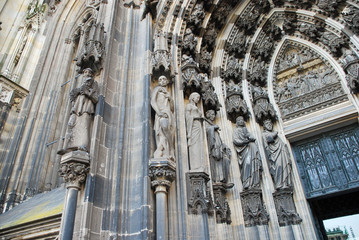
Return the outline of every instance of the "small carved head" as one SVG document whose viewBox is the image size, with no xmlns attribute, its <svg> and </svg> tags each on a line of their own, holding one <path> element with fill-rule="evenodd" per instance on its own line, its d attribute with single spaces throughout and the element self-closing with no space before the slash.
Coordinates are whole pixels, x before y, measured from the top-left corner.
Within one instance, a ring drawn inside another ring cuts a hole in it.
<svg viewBox="0 0 359 240">
<path fill-rule="evenodd" d="M 92 69 L 91 68 L 87 68 L 83 70 L 83 73 L 85 77 L 93 77 L 94 74 Z"/>
<path fill-rule="evenodd" d="M 163 75 L 159 77 L 158 81 L 160 86 L 163 86 L 161 87 L 167 86 L 168 82 L 168 80 L 166 76 Z"/>
<path fill-rule="evenodd" d="M 236 125 L 237 127 L 241 126 L 245 126 L 245 122 L 243 116 L 240 116 L 236 118 Z"/>
<path fill-rule="evenodd" d="M 198 103 L 200 99 L 200 94 L 196 92 L 193 92 L 189 97 L 189 101 L 192 103 Z"/>
<path fill-rule="evenodd" d="M 270 119 L 266 119 L 263 123 L 263 126 L 265 130 L 272 131 L 273 129 L 273 124 L 271 120 Z"/>
<path fill-rule="evenodd" d="M 210 121 L 214 121 L 216 114 L 216 112 L 215 111 L 211 109 L 212 110 L 208 110 L 206 113 L 207 120 L 208 118 Z"/>
</svg>

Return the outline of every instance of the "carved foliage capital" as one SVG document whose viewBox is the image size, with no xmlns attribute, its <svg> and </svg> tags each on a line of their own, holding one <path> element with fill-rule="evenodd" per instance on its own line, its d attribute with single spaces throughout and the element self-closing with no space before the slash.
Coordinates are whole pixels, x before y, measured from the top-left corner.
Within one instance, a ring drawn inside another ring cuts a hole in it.
<svg viewBox="0 0 359 240">
<path fill-rule="evenodd" d="M 66 182 L 70 185 L 72 185 L 79 188 L 85 181 L 90 168 L 88 164 L 83 163 L 71 162 L 61 163 L 61 167 L 59 171 L 59 175 L 63 177 L 65 181 Z"/>
<path fill-rule="evenodd" d="M 170 187 L 171 183 L 176 177 L 176 167 L 174 161 L 169 159 L 151 159 L 149 166 L 149 176 L 151 179 L 151 184 L 154 189 L 158 186 L 164 186 L 168 189 Z"/>
</svg>

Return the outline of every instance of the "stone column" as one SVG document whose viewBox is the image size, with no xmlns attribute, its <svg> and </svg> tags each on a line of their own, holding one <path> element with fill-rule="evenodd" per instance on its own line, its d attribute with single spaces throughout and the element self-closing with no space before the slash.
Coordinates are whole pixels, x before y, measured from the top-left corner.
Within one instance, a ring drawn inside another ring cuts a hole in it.
<svg viewBox="0 0 359 240">
<path fill-rule="evenodd" d="M 85 182 L 87 175 L 89 171 L 90 158 L 88 152 L 78 151 L 72 151 L 62 156 L 60 164 L 61 164 L 60 174 L 66 182 L 67 189 L 63 212 L 60 230 L 59 239 L 63 240 L 67 240 L 72 239 L 74 227 L 76 211 L 78 191 L 81 189 L 81 185 Z"/>
<path fill-rule="evenodd" d="M 152 187 L 155 191 L 156 199 L 156 240 L 164 240 L 168 239 L 168 225 L 167 202 L 167 194 L 172 182 L 175 178 L 176 174 L 176 165 L 173 158 L 155 158 L 150 160 L 149 167 L 149 175 L 151 179 L 151 183 Z"/>
</svg>

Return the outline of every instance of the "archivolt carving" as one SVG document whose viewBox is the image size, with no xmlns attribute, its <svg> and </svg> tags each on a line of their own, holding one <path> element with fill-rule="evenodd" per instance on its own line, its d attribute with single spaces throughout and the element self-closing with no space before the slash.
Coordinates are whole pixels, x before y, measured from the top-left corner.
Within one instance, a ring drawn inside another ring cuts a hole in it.
<svg viewBox="0 0 359 240">
<path fill-rule="evenodd" d="M 347 26 L 353 31 L 357 34 L 359 33 L 359 9 L 351 5 L 349 5 L 343 10 L 342 15 L 344 20 Z"/>
<path fill-rule="evenodd" d="M 222 70 L 221 75 L 224 79 L 227 82 L 231 81 L 231 80 L 237 83 L 240 82 L 241 82 L 241 77 L 242 73 L 241 64 L 240 64 L 238 59 L 233 56 L 230 56 L 227 61 L 227 63 L 226 70 Z"/>
</svg>

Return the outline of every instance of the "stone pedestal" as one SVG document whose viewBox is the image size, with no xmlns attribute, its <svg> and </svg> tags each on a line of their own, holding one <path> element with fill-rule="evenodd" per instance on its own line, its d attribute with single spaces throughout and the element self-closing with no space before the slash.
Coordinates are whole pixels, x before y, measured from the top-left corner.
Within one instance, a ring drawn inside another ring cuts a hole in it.
<svg viewBox="0 0 359 240">
<path fill-rule="evenodd" d="M 259 225 L 268 225 L 269 217 L 269 216 L 263 204 L 262 195 L 261 190 L 251 189 L 253 190 L 246 190 L 241 193 L 241 199 L 244 212 L 244 216 L 245 224 L 246 227 L 251 227 Z"/>
<path fill-rule="evenodd" d="M 151 179 L 151 183 L 152 187 L 155 191 L 156 199 L 156 239 L 168 239 L 168 224 L 167 201 L 167 194 L 172 182 L 176 176 L 176 165 L 173 158 L 155 158 L 150 160 L 149 167 L 149 176 Z"/>
<path fill-rule="evenodd" d="M 87 175 L 89 171 L 90 159 L 88 152 L 78 151 L 72 151 L 62 156 L 60 164 L 61 164 L 59 172 L 66 182 L 67 191 L 66 194 L 62 219 L 60 230 L 59 239 L 63 239 L 65 240 L 72 239 L 75 219 L 78 192 L 81 188 L 81 185 L 85 182 Z"/>
<path fill-rule="evenodd" d="M 214 207 L 216 215 L 216 222 L 219 223 L 225 223 L 229 224 L 232 222 L 231 219 L 231 211 L 225 195 L 228 189 L 230 189 L 235 185 L 232 183 L 227 183 L 217 182 L 213 184 L 214 203 Z"/>
<path fill-rule="evenodd" d="M 187 188 L 188 208 L 189 214 L 203 214 L 208 213 L 209 215 L 213 215 L 213 204 L 211 196 L 209 187 L 208 186 L 208 182 L 210 179 L 208 174 L 204 172 L 186 172 Z"/>
<path fill-rule="evenodd" d="M 277 190 L 274 194 L 273 192 L 273 196 L 275 203 L 276 208 L 279 224 L 281 226 L 286 226 L 295 224 L 299 224 L 303 221 L 302 220 L 299 216 L 296 210 L 293 199 L 293 194 L 292 190 L 288 189 L 289 190 L 285 189 L 286 190 Z"/>
</svg>

